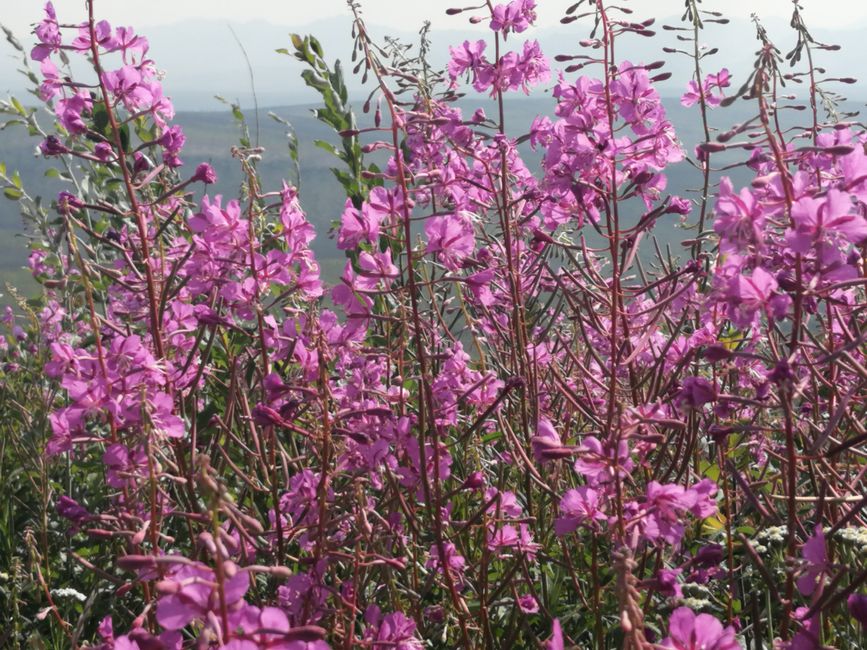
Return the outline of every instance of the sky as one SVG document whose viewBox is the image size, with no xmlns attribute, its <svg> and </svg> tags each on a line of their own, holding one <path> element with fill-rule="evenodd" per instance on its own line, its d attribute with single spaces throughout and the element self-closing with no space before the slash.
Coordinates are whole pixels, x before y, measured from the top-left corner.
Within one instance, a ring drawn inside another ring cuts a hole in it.
<svg viewBox="0 0 867 650">
<path fill-rule="evenodd" d="M 141 27 L 168 24 L 204 16 L 239 23 L 249 20 L 259 20 L 288 25 L 302 25 L 348 12 L 345 0 L 190 0 L 97 0 L 97 12 L 116 24 L 129 24 Z M 416 25 L 428 17 L 436 28 L 463 28 L 465 20 L 444 15 L 448 7 L 480 3 L 465 0 L 360 0 L 367 20 L 372 23 L 396 27 Z M 808 24 L 816 27 L 847 28 L 867 21 L 867 3 L 863 0 L 801 0 Z M 706 0 L 702 3 L 707 9 L 724 10 L 729 17 L 747 18 L 755 11 L 762 18 L 787 17 L 791 14 L 792 0 Z M 42 0 L 0 0 L 0 20 L 20 35 L 29 31 L 28 25 L 39 18 Z M 629 6 L 642 14 L 663 17 L 680 15 L 684 0 L 634 0 Z M 566 7 L 572 4 L 572 0 L 538 0 L 539 26 L 550 26 L 556 24 Z M 60 18 L 67 16 L 72 22 L 84 15 L 84 0 L 53 0 Z"/>
<path fill-rule="evenodd" d="M 314 92 L 298 82 L 301 65 L 275 51 L 289 46 L 289 32 L 314 33 L 326 47 L 326 59 L 347 61 L 351 57 L 350 13 L 345 0 L 95 0 L 97 15 L 115 25 L 129 25 L 149 38 L 151 56 L 166 74 L 165 89 L 180 110 L 220 110 L 215 95 L 237 100 L 245 107 L 253 100 L 248 72 L 235 36 L 243 45 L 255 72 L 256 96 L 264 106 L 299 104 L 317 100 Z M 408 43 L 416 42 L 418 29 L 426 18 L 433 22 L 431 64 L 439 68 L 448 63 L 448 45 L 490 35 L 486 22 L 471 26 L 466 15 L 446 16 L 449 7 L 481 4 L 482 0 L 359 0 L 368 27 L 378 42 L 387 34 Z M 703 33 L 704 42 L 720 51 L 706 66 L 727 65 L 737 85 L 751 72 L 757 45 L 749 16 L 756 11 L 783 53 L 794 45 L 794 33 L 788 26 L 793 0 L 702 0 L 702 8 L 721 10 L 733 21 L 726 27 L 710 26 Z M 859 76 L 852 62 L 867 60 L 867 0 L 800 0 L 806 22 L 819 40 L 842 44 L 843 50 L 827 57 L 817 52 L 817 63 L 844 76 Z M 657 38 L 626 38 L 618 48 L 619 57 L 643 63 L 665 58 L 671 78 L 659 86 L 664 95 L 679 94 L 693 72 L 690 60 L 662 54 L 663 46 L 680 46 L 673 32 L 658 29 L 661 24 L 678 24 L 685 0 L 616 0 L 634 10 L 633 19 L 657 18 Z M 565 27 L 558 22 L 573 0 L 538 0 L 537 26 L 518 37 L 538 38 L 545 54 L 574 53 L 592 26 L 586 21 Z M 29 47 L 32 43 L 31 24 L 41 19 L 43 0 L 0 0 L 0 20 Z M 12 49 L 0 41 L 0 97 L 8 93 L 21 97 L 26 91 L 23 79 L 16 71 L 17 61 L 5 57 Z M 53 0 L 60 22 L 76 23 L 86 18 L 86 0 Z M 351 74 L 346 82 L 355 99 L 367 93 Z M 866 98 L 865 85 L 844 88 L 846 96 Z"/>
</svg>

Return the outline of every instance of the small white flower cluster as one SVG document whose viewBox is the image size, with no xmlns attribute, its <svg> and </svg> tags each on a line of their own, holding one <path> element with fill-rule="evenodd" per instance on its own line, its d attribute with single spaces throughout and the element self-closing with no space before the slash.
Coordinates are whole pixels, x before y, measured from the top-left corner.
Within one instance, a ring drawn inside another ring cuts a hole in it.
<svg viewBox="0 0 867 650">
<path fill-rule="evenodd" d="M 787 527 L 783 526 L 773 526 L 764 529 L 758 532 L 755 537 L 756 543 L 753 547 L 756 552 L 760 554 L 768 552 L 770 546 L 784 543 L 787 535 Z"/>
<path fill-rule="evenodd" d="M 846 527 L 836 532 L 841 541 L 854 545 L 861 553 L 867 553 L 867 527 Z"/>
<path fill-rule="evenodd" d="M 55 598 L 62 599 L 72 598 L 80 602 L 84 602 L 86 600 L 86 596 L 77 590 L 70 588 L 58 588 L 51 590 L 51 593 Z"/>
<path fill-rule="evenodd" d="M 707 608 L 713 606 L 710 600 L 698 598 L 687 597 L 682 600 L 684 605 L 695 611 L 700 611 Z"/>
</svg>

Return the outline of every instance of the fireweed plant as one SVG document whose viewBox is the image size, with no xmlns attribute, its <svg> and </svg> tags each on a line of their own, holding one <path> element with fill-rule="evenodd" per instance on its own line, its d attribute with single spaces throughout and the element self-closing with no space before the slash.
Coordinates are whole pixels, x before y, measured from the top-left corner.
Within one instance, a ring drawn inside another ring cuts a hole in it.
<svg viewBox="0 0 867 650">
<path fill-rule="evenodd" d="M 701 124 L 702 142 L 692 151 L 681 145 L 655 88 L 664 63 L 619 59 L 622 40 L 654 37 L 653 23 L 605 0 L 574 3 L 561 21 L 576 30 L 575 51 L 547 58 L 532 35 L 536 0 L 447 10 L 490 28 L 485 38 L 452 45 L 446 71 L 431 69 L 425 31 L 418 54 L 397 42 L 373 43 L 353 3 L 354 71 L 367 83 L 370 126 L 357 125 L 339 64 L 330 67 L 316 38 L 293 36 L 289 53 L 307 65 L 303 78 L 325 101 L 315 114 L 337 132 L 335 176 L 348 197 L 332 233 L 346 264 L 335 286 L 325 286 L 310 243 L 316 235 L 291 184 L 263 188 L 256 166 L 266 152 L 245 137 L 231 152 L 245 176 L 237 198 L 208 194 L 217 177 L 210 165 L 184 161 L 184 138 L 143 35 L 98 19 L 92 0 L 83 16 L 59 17 L 48 2 L 30 57 L 40 74 L 25 69 L 54 118 L 48 130 L 16 99 L 3 103 L 2 112 L 27 128 L 67 189 L 47 206 L 26 192 L 17 176 L 0 167 L 5 192 L 31 221 L 30 267 L 43 292 L 2 317 L 3 511 L 3 647 L 193 648 L 322 650 L 328 648 L 593 648 L 704 650 L 864 648 L 867 617 L 865 274 L 867 179 L 864 130 L 837 110 L 829 79 L 812 57 L 835 47 L 815 41 L 793 4 L 796 45 L 785 57 L 757 21 L 757 61 L 749 79 L 733 79 L 702 44 L 704 24 L 728 22 L 696 0 L 686 0 L 682 23 L 665 26 L 666 53 L 693 59 L 681 101 Z M 551 88 L 553 112 L 520 129 L 505 122 L 505 101 L 535 88 Z M 695 231 L 678 258 L 659 248 L 654 225 L 678 220 Z M 693 197 L 666 193 L 666 173 L 676 164 L 700 185 Z M 711 126 L 734 100 L 752 108 L 755 117 L 725 131 Z M 725 173 L 734 166 L 750 170 L 750 184 L 737 187 Z M 807 127 L 793 126 L 789 109 L 806 109 Z M 541 162 L 525 165 L 518 147 L 535 149 Z M 493 114 L 457 106 L 486 100 Z"/>
</svg>

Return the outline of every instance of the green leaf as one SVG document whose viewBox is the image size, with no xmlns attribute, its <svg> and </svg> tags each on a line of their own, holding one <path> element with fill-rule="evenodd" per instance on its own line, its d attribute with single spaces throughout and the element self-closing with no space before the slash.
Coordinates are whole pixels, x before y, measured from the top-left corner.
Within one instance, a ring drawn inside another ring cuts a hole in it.
<svg viewBox="0 0 867 650">
<path fill-rule="evenodd" d="M 8 187 L 3 190 L 4 195 L 7 199 L 16 201 L 23 197 L 23 192 L 19 189 L 15 187 Z"/>
<path fill-rule="evenodd" d="M 94 130 L 103 135 L 107 135 L 107 130 L 109 123 L 109 118 L 105 106 L 101 101 L 94 104 L 92 113 Z"/>
<path fill-rule="evenodd" d="M 124 151 L 128 153 L 130 152 L 130 130 L 128 124 L 124 124 L 120 129 L 120 137 L 121 145 Z"/>
<path fill-rule="evenodd" d="M 700 466 L 701 474 L 715 482 L 718 482 L 720 474 L 720 469 L 718 465 L 705 460 L 706 461 L 701 461 Z"/>
<path fill-rule="evenodd" d="M 10 98 L 12 104 L 20 115 L 25 116 L 27 115 L 27 111 L 25 108 L 15 96 Z"/>
<path fill-rule="evenodd" d="M 315 140 L 314 145 L 334 155 L 339 157 L 339 152 L 337 148 L 331 143 L 323 140 Z"/>
</svg>

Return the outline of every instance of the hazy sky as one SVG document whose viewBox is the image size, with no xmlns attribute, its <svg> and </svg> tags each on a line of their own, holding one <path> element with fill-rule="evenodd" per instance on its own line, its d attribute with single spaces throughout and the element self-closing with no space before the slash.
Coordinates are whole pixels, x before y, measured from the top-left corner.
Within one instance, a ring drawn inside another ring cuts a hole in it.
<svg viewBox="0 0 867 650">
<path fill-rule="evenodd" d="M 345 0 L 201 0 L 97 0 L 97 12 L 114 23 L 138 26 L 158 25 L 204 16 L 236 22 L 264 19 L 276 24 L 301 25 L 347 12 Z M 369 23 L 398 27 L 414 27 L 427 17 L 439 28 L 465 26 L 464 19 L 444 16 L 447 7 L 477 4 L 468 0 L 360 0 Z M 867 2 L 863 0 L 801 0 L 809 24 L 816 27 L 851 28 L 867 20 Z M 792 0 L 706 0 L 703 4 L 707 9 L 723 9 L 728 16 L 748 18 L 753 11 L 764 18 L 790 16 Z M 28 33 L 28 25 L 39 18 L 42 0 L 1 0 L 0 20 L 21 35 Z M 683 0 L 634 0 L 630 5 L 639 15 L 666 17 L 682 12 Z M 572 0 L 539 0 L 539 25 L 554 25 Z M 53 0 L 60 18 L 75 21 L 83 16 L 85 0 Z"/>
<path fill-rule="evenodd" d="M 251 98 L 247 68 L 228 28 L 233 25 L 254 67 L 257 96 L 266 105 L 282 105 L 316 100 L 315 93 L 296 81 L 301 65 L 274 52 L 276 48 L 286 46 L 289 31 L 304 32 L 308 23 L 327 21 L 310 29 L 326 44 L 327 58 L 350 59 L 352 40 L 348 37 L 350 13 L 345 0 L 96 0 L 97 14 L 115 25 L 131 25 L 150 38 L 152 56 L 166 73 L 165 90 L 180 109 L 215 109 L 214 95 L 228 96 L 246 105 Z M 444 13 L 449 7 L 481 4 L 480 0 L 360 0 L 365 18 L 376 39 L 387 33 L 411 44 L 424 18 L 433 20 L 431 64 L 442 67 L 448 60 L 448 45 L 465 38 L 488 35 L 487 23 L 471 26 L 466 15 L 450 17 Z M 727 65 L 736 80 L 744 80 L 752 69 L 757 43 L 749 18 L 754 11 L 764 20 L 776 44 L 786 53 L 794 44 L 794 33 L 786 26 L 792 10 L 792 0 L 703 0 L 701 7 L 722 10 L 734 22 L 726 27 L 710 26 L 702 38 L 721 51 L 708 65 Z M 867 58 L 867 0 L 801 0 L 807 22 L 819 40 L 841 44 L 844 50 L 824 59 L 824 53 L 816 53 L 816 63 L 858 77 L 855 66 Z M 547 55 L 574 51 L 576 34 L 586 34 L 590 25 L 560 27 L 559 20 L 573 0 L 538 0 L 538 27 L 525 36 L 539 39 Z M 41 18 L 43 0 L 0 0 L 0 19 L 29 46 L 33 42 L 30 25 Z M 639 62 L 660 59 L 662 46 L 676 46 L 675 34 L 658 29 L 656 39 L 627 38 L 618 50 L 619 56 Z M 677 23 L 683 11 L 684 0 L 617 0 L 631 7 L 637 20 L 655 17 L 662 23 Z M 672 77 L 659 88 L 669 94 L 679 93 L 693 72 L 689 60 L 666 56 Z M 0 94 L 24 94 L 23 82 L 11 59 L 0 58 Z M 86 18 L 86 0 L 53 0 L 60 22 L 75 23 Z M 865 97 L 865 85 L 843 89 L 848 97 Z M 361 93 L 360 80 L 350 76 L 348 84 L 353 94 Z M 0 56 L 11 51 L 0 41 Z"/>
</svg>

